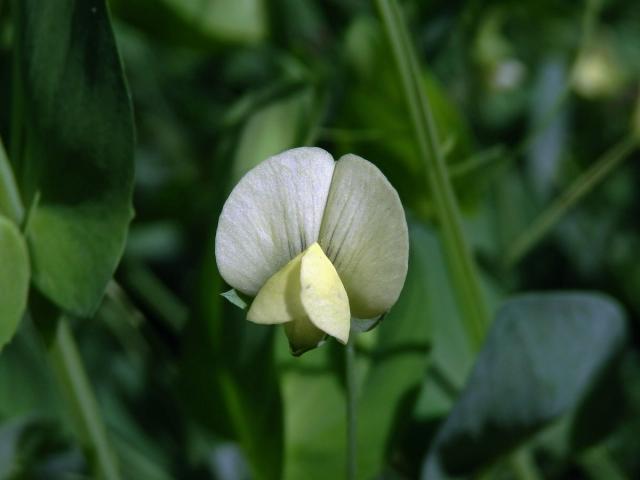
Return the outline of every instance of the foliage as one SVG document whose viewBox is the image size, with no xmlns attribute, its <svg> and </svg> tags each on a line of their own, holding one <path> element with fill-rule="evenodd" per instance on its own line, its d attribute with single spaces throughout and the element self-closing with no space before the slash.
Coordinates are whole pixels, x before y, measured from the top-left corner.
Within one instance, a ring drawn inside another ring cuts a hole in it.
<svg viewBox="0 0 640 480">
<path fill-rule="evenodd" d="M 214 233 L 223 202 L 242 175 L 269 156 L 295 146 L 320 145 L 336 157 L 353 152 L 376 164 L 400 193 L 410 226 L 409 274 L 398 304 L 370 331 L 356 332 L 357 478 L 445 478 L 481 475 L 491 478 L 636 478 L 640 473 L 640 362 L 638 328 L 640 305 L 638 132 L 640 123 L 640 10 L 632 0 L 585 0 L 581 2 L 469 2 L 266 0 L 60 1 L 18 0 L 0 3 L 0 243 L 0 478 L 254 478 L 258 479 L 345 478 L 347 452 L 345 350 L 333 340 L 299 358 L 291 358 L 284 332 L 245 322 L 247 298 L 229 289 L 219 276 L 214 259 Z"/>
</svg>

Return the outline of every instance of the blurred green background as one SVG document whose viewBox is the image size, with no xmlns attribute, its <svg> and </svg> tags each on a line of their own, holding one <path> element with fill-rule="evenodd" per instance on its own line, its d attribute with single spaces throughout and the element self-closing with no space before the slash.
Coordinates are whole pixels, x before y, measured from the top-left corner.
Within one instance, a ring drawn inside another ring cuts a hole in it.
<svg viewBox="0 0 640 480">
<path fill-rule="evenodd" d="M 297 359 L 290 356 L 283 330 L 253 325 L 219 294 L 228 289 L 217 273 L 213 246 L 217 219 L 227 194 L 245 172 L 269 156 L 295 146 L 318 145 L 338 157 L 351 151 L 375 163 L 397 188 L 406 210 L 412 238 L 409 275 L 399 302 L 376 330 L 358 335 L 358 478 L 440 478 L 428 473 L 429 458 L 443 454 L 453 474 L 486 478 L 629 479 L 640 477 L 640 168 L 636 146 L 640 133 L 640 4 L 636 0 L 399 2 L 420 64 L 419 86 L 426 91 L 465 229 L 492 316 L 509 294 L 528 291 L 597 290 L 615 299 L 618 311 L 601 313 L 599 304 L 579 311 L 583 315 L 626 317 L 626 331 L 567 323 L 534 334 L 534 342 L 498 338 L 482 352 L 488 370 L 473 373 L 483 390 L 455 412 L 472 423 L 459 439 L 446 443 L 443 425 L 461 393 L 477 388 L 467 381 L 476 357 L 467 338 L 440 231 L 440 222 L 387 31 L 374 2 L 355 0 L 110 0 L 111 22 L 133 106 L 135 131 L 134 214 L 121 260 L 96 312 L 73 309 L 75 288 L 59 293 L 57 276 L 47 283 L 39 255 L 55 257 L 47 248 L 60 237 L 46 229 L 48 217 L 34 215 L 34 228 L 43 228 L 43 247 L 29 239 L 35 285 L 18 331 L 0 355 L 0 479 L 100 478 L 92 435 L 80 436 L 50 356 L 42 322 L 50 300 L 71 314 L 70 324 L 99 406 L 121 479 L 332 479 L 346 478 L 344 349 L 333 340 Z M 41 189 L 43 205 L 59 206 L 76 187 L 89 196 L 95 182 L 72 157 L 49 163 L 51 172 L 38 181 L 15 159 L 16 101 L 23 95 L 25 118 L 61 115 L 71 136 L 104 127 L 92 149 L 105 155 L 104 176 L 112 175 L 111 159 L 126 158 L 127 126 L 119 123 L 118 98 L 88 84 L 79 87 L 54 73 L 54 65 L 99 65 L 92 70 L 106 79 L 118 76 L 116 51 L 108 44 L 87 44 L 81 55 L 56 59 L 64 45 L 94 39 L 88 16 L 62 16 L 81 9 L 72 2 L 52 2 L 46 17 L 32 12 L 48 3 L 29 0 L 19 23 L 20 1 L 0 3 L 0 132 L 27 210 Z M 54 103 L 24 94 L 60 79 L 70 92 L 83 88 L 105 102 Z M 24 156 L 45 156 L 56 140 L 46 136 Z M 541 308 L 525 314 L 533 324 L 556 314 Z M 584 382 L 569 393 L 564 391 L 584 372 Z M 21 70 L 33 83 L 14 74 L 21 61 L 30 67 Z M 84 3 L 103 15 L 101 0 Z M 0 256 L 0 269 L 7 269 L 13 259 Z M 112 218 L 109 210 L 91 211 L 99 218 Z M 540 360 L 518 363 L 521 353 Z M 90 240 L 102 249 L 102 232 Z M 124 173 L 112 185 L 126 185 Z M 539 382 L 530 396 L 525 388 Z"/>
</svg>

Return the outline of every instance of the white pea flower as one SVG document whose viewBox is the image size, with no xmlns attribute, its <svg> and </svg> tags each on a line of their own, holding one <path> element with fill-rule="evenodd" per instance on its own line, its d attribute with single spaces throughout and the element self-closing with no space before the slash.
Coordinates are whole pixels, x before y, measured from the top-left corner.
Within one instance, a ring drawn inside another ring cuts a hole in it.
<svg viewBox="0 0 640 480">
<path fill-rule="evenodd" d="M 315 347 L 329 334 L 345 345 L 348 340 L 352 318 L 367 319 L 384 315 L 396 301 L 405 281 L 408 263 L 408 229 L 402 205 L 396 191 L 376 166 L 360 157 L 349 154 L 335 162 L 329 153 L 319 148 L 302 147 L 290 150 L 269 158 L 248 172 L 234 188 L 224 206 L 219 220 L 215 242 L 216 261 L 221 275 L 230 286 L 254 299 L 247 313 L 247 319 L 258 324 L 284 324 L 293 355 L 298 355 Z"/>
</svg>

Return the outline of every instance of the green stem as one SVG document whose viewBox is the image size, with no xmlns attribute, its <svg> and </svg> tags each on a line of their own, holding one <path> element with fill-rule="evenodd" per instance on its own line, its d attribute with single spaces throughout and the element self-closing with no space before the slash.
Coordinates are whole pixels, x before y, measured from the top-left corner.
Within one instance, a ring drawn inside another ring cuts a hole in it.
<svg viewBox="0 0 640 480">
<path fill-rule="evenodd" d="M 426 95 L 417 58 L 396 0 L 376 0 L 378 10 L 388 38 L 401 77 L 406 103 L 411 115 L 412 122 L 420 153 L 425 165 L 426 179 L 429 186 L 440 224 L 448 262 L 457 295 L 462 306 L 464 320 L 468 338 L 475 352 L 479 349 L 488 325 L 488 314 L 478 274 L 468 245 L 465 238 L 459 209 L 441 150 L 430 105 Z"/>
<path fill-rule="evenodd" d="M 629 135 L 609 150 L 603 155 L 570 185 L 564 193 L 559 197 L 523 232 L 517 237 L 508 251 L 506 256 L 507 266 L 512 266 L 524 257 L 558 222 L 564 215 L 599 184 L 638 147 L 638 139 Z"/>
<path fill-rule="evenodd" d="M 0 141 L 0 213 L 4 214 L 13 220 L 19 225 L 23 222 L 24 210 L 15 180 L 11 166 L 8 161 L 1 139 Z"/>
<path fill-rule="evenodd" d="M 347 480 L 355 480 L 357 477 L 357 396 L 356 392 L 357 388 L 356 381 L 356 356 L 354 343 L 355 339 L 355 334 L 353 331 L 346 347 L 345 358 L 346 380 L 347 410 Z"/>
<path fill-rule="evenodd" d="M 67 319 L 60 316 L 49 347 L 49 353 L 57 377 L 67 401 L 70 411 L 74 418 L 79 437 L 95 467 L 97 477 L 103 480 L 121 480 L 119 469 L 116 458 L 111 449 L 104 424 L 100 414 L 99 408 L 86 373 Z"/>
</svg>

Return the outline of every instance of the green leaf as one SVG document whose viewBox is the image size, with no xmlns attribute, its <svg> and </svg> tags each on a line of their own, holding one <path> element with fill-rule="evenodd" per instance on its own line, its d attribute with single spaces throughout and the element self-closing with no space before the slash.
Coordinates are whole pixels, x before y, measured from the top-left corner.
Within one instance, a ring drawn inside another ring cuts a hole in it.
<svg viewBox="0 0 640 480">
<path fill-rule="evenodd" d="M 12 341 L 5 347 L 0 358 L 0 418 L 18 417 L 29 415 L 34 415 L 54 421 L 60 417 L 61 411 L 54 378 L 50 369 L 42 366 L 49 364 L 46 352 L 35 327 L 27 314 L 21 325 Z M 25 371 L 29 371 L 29 375 L 24 375 Z"/>
<path fill-rule="evenodd" d="M 33 416 L 22 416 L 4 420 L 0 428 L 0 443 L 2 447 L 0 451 L 0 478 L 6 479 L 29 478 L 36 478 L 43 475 L 44 471 L 49 478 L 61 478 L 75 467 L 73 456 L 61 430 L 48 420 Z"/>
<path fill-rule="evenodd" d="M 94 312 L 121 256 L 129 223 L 132 217 L 133 159 L 133 128 L 130 102 L 119 57 L 104 0 L 90 2 L 25 0 L 16 3 L 16 46 L 23 86 L 27 126 L 27 154 L 19 176 L 24 198 L 31 200 L 38 191 L 41 202 L 32 210 L 27 229 L 35 284 L 46 296 L 66 311 L 79 316 L 88 316 Z"/>
<path fill-rule="evenodd" d="M 221 296 L 225 298 L 229 302 L 242 310 L 246 310 L 251 300 L 246 297 L 248 296 L 238 293 L 235 289 L 231 289 L 222 293 Z"/>
<path fill-rule="evenodd" d="M 6 155 L 1 139 L 0 140 L 0 215 L 4 215 L 21 225 L 23 219 L 24 211 L 11 166 Z"/>
<path fill-rule="evenodd" d="M 244 174 L 264 160 L 271 156 L 282 152 L 293 147 L 308 144 L 315 131 L 316 126 L 319 121 L 319 113 L 324 111 L 319 104 L 319 99 L 312 88 L 305 88 L 277 101 L 271 103 L 258 110 L 249 117 L 240 134 L 238 145 L 234 158 L 231 179 L 233 184 L 237 183 Z"/>
<path fill-rule="evenodd" d="M 587 293 L 541 293 L 518 296 L 507 302 L 499 312 L 465 389 L 438 434 L 423 471 L 423 478 L 439 478 L 445 473 L 456 475 L 467 473 L 490 462 L 519 444 L 548 424 L 577 406 L 615 356 L 625 337 L 625 316 L 619 305 L 613 300 L 603 295 Z"/>
<path fill-rule="evenodd" d="M 266 14 L 264 0 L 258 0 L 241 1 L 231 0 L 164 0 L 178 17 L 182 17 L 190 23 L 194 29 L 201 31 L 204 35 L 229 41 L 255 42 L 260 40 L 266 35 Z"/>
<path fill-rule="evenodd" d="M 0 215 L 0 341 L 0 352 L 3 347 L 13 336 L 25 310 L 28 295 L 30 272 L 27 248 L 24 240 L 18 229 L 12 221 Z"/>
<path fill-rule="evenodd" d="M 174 44 L 204 48 L 218 47 L 222 44 L 234 43 L 245 44 L 252 44 L 263 40 L 267 33 L 267 12 L 264 0 L 139 0 L 132 2 L 125 0 L 115 0 L 113 7 L 119 17 L 123 17 L 146 31 Z"/>
</svg>

